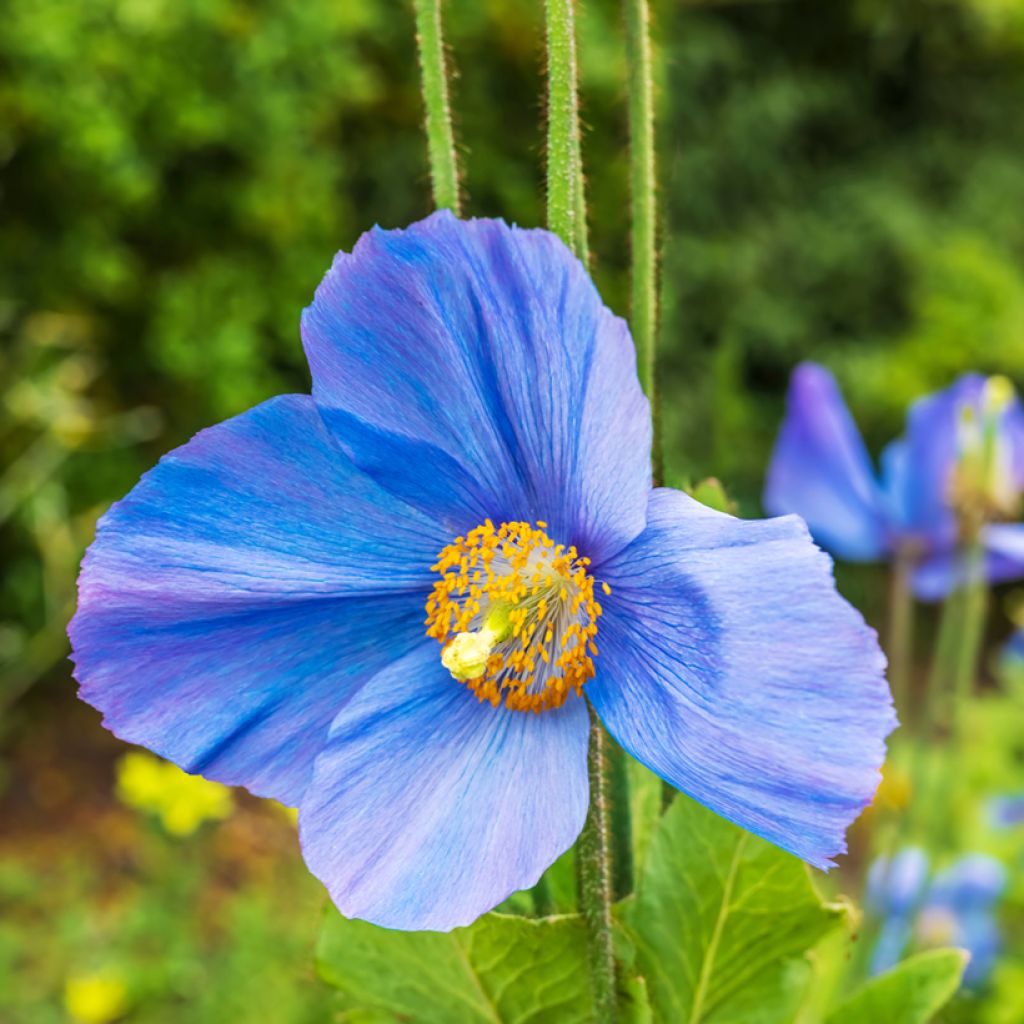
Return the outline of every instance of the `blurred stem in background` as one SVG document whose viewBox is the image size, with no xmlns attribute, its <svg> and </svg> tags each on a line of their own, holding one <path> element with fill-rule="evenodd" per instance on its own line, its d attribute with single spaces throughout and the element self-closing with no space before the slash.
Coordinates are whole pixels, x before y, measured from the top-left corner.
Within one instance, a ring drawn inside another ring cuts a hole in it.
<svg viewBox="0 0 1024 1024">
<path fill-rule="evenodd" d="M 458 216 L 460 212 L 458 170 L 454 142 L 441 20 L 441 0 L 414 0 L 417 40 L 421 72 L 422 89 L 426 114 L 426 129 L 433 196 L 436 208 L 450 208 Z"/>
<path fill-rule="evenodd" d="M 929 839 L 941 847 L 941 829 L 946 814 L 945 803 L 953 788 L 957 777 L 957 748 L 962 742 L 963 706 L 972 691 L 977 670 L 987 608 L 987 587 L 983 572 L 984 551 L 976 538 L 967 543 L 961 554 L 963 581 L 946 599 L 942 609 L 922 718 L 912 753 L 911 780 L 913 799 L 905 830 L 913 837 Z M 940 752 L 942 745 L 953 748 Z"/>
<path fill-rule="evenodd" d="M 914 612 L 914 598 L 909 584 L 915 558 L 905 546 L 897 549 L 890 577 L 888 644 L 889 678 L 897 713 L 904 727 L 910 726 L 915 716 L 911 706 L 911 673 L 913 660 Z"/>
<path fill-rule="evenodd" d="M 547 173 L 547 216 L 549 229 L 558 234 L 585 264 L 589 262 L 578 106 L 574 0 L 545 0 L 548 92 Z M 594 1000 L 595 1020 L 603 1024 L 617 1020 L 615 968 L 611 914 L 612 892 L 612 855 L 609 817 L 608 766 L 605 752 L 609 744 L 601 723 L 588 702 L 590 717 L 588 760 L 590 803 L 587 819 L 576 848 L 578 902 L 588 936 L 588 961 Z M 627 831 L 625 841 L 631 841 Z"/>
</svg>

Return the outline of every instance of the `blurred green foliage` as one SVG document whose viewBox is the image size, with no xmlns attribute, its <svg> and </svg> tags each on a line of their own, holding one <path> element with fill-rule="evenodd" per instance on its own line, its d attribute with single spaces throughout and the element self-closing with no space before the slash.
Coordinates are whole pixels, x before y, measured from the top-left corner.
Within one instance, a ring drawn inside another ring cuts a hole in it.
<svg viewBox="0 0 1024 1024">
<path fill-rule="evenodd" d="M 374 222 L 395 226 L 427 213 L 429 198 L 410 11 L 374 0 L 286 4 L 276 0 L 52 0 L 9 0 L 0 50 L 0 336 L 4 390 L 0 420 L 0 555 L 5 566 L 0 607 L 0 695 L 49 667 L 64 649 L 58 625 L 72 597 L 67 583 L 94 516 L 165 449 L 277 392 L 308 388 L 297 319 L 333 254 Z M 678 475 L 720 477 L 745 511 L 754 509 L 788 371 L 800 358 L 819 358 L 834 367 L 869 438 L 878 443 L 898 430 L 906 400 L 968 366 L 1024 377 L 1024 224 L 1012 214 L 1024 204 L 1024 126 L 1016 115 L 1024 84 L 1024 17 L 1010 0 L 840 0 L 827 6 L 801 1 L 656 5 L 664 242 L 663 404 L 669 465 Z M 542 61 L 539 5 L 491 0 L 478 4 L 448 3 L 448 35 L 457 69 L 453 94 L 470 212 L 537 224 L 542 218 Z M 585 151 L 598 282 L 612 307 L 626 314 L 625 65 L 616 1 L 589 0 L 580 24 Z M 22 391 L 46 385 L 57 345 L 73 357 L 58 392 L 83 404 L 84 428 L 69 441 L 43 406 L 26 419 Z M 15 470 L 29 451 L 33 478 L 27 485 Z M 57 431 L 42 455 L 32 447 Z"/>
</svg>

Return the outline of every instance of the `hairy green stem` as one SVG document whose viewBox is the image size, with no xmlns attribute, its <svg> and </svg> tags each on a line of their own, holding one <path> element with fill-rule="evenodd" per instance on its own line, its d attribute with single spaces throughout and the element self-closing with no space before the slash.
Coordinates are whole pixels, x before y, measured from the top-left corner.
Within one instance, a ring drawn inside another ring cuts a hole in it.
<svg viewBox="0 0 1024 1024">
<path fill-rule="evenodd" d="M 658 305 L 657 286 L 656 186 L 652 62 L 648 1 L 644 0 L 624 0 L 629 77 L 628 96 L 630 135 L 630 179 L 632 210 L 631 237 L 631 327 L 636 346 L 639 378 L 655 415 L 656 383 L 655 376 Z"/>
<path fill-rule="evenodd" d="M 594 1000 L 594 1020 L 600 1024 L 612 1024 L 617 1018 L 616 989 L 611 917 L 612 883 L 609 850 L 609 811 L 607 790 L 606 735 L 598 717 L 588 703 L 590 714 L 590 730 L 588 756 L 590 803 L 587 819 L 577 845 L 577 874 L 579 909 L 584 919 L 588 938 L 588 962 Z"/>
<path fill-rule="evenodd" d="M 545 0 L 548 88 L 547 181 L 547 216 L 549 229 L 558 234 L 585 264 L 589 261 L 578 110 L 574 0 Z M 601 723 L 588 703 L 590 718 L 588 761 L 590 808 L 576 850 L 578 904 L 586 926 L 588 941 L 588 963 L 595 1008 L 594 1020 L 600 1024 L 613 1024 L 617 1017 L 616 983 L 611 910 L 613 900 L 608 789 L 607 738 Z"/>
<path fill-rule="evenodd" d="M 548 87 L 547 104 L 548 127 L 547 134 L 547 226 L 561 238 L 586 265 L 589 260 L 578 106 L 574 0 L 545 0 Z"/>
<path fill-rule="evenodd" d="M 414 4 L 423 98 L 426 112 L 426 129 L 433 196 L 436 208 L 450 208 L 457 216 L 460 211 L 458 172 L 454 143 L 441 21 L 441 0 L 414 0 Z"/>
</svg>

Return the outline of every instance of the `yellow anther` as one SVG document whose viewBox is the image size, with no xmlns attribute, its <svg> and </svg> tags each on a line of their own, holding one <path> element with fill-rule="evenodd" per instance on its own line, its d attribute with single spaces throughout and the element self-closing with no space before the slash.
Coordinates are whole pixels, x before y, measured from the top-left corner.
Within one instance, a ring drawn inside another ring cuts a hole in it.
<svg viewBox="0 0 1024 1024">
<path fill-rule="evenodd" d="M 573 547 L 555 543 L 544 533 L 547 523 L 508 522 L 497 527 L 489 520 L 457 539 L 440 553 L 433 568 L 440 575 L 426 603 L 426 633 L 442 644 L 442 663 L 482 701 L 516 710 L 537 712 L 563 704 L 570 694 L 578 695 L 595 670 L 590 653 L 597 655 L 593 642 L 601 609 L 594 599 L 594 581 L 585 568 L 591 563 Z M 601 584 L 606 594 L 611 592 L 607 584 Z"/>
</svg>

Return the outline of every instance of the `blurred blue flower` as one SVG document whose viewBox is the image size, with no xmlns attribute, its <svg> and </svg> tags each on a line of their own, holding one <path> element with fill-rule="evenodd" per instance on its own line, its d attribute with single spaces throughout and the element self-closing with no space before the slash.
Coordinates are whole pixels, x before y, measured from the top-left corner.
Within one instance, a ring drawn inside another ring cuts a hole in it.
<svg viewBox="0 0 1024 1024">
<path fill-rule="evenodd" d="M 106 727 L 195 773 L 297 806 L 303 855 L 343 913 L 395 928 L 443 930 L 465 924 L 537 878 L 578 836 L 587 812 L 588 699 L 617 742 L 660 776 L 730 819 L 823 868 L 845 847 L 844 830 L 874 794 L 893 716 L 876 637 L 834 588 L 830 565 L 797 517 L 748 523 L 708 509 L 679 492 L 650 488 L 651 423 L 627 327 L 604 307 L 582 265 L 554 235 L 489 220 L 462 222 L 443 211 L 403 231 L 374 230 L 336 259 L 301 322 L 314 393 L 278 397 L 202 433 L 169 455 L 102 519 L 81 571 L 79 609 L 70 629 L 81 696 L 104 713 Z"/>
<path fill-rule="evenodd" d="M 1006 643 L 1003 648 L 1001 653 L 1003 658 L 1015 663 L 1024 663 L 1024 629 L 1016 631 Z"/>
<path fill-rule="evenodd" d="M 951 590 L 963 572 L 957 551 L 962 525 L 957 503 L 969 499 L 985 503 L 986 521 L 981 529 L 987 578 L 994 583 L 1024 576 L 1024 524 L 992 521 L 1016 515 L 1018 498 L 1024 489 L 1024 410 L 1003 380 L 969 373 L 944 390 L 916 401 L 908 412 L 906 432 L 882 451 L 880 476 L 876 474 L 862 439 L 831 374 L 821 366 L 805 362 L 794 371 L 789 388 L 786 413 L 767 474 L 763 505 L 771 515 L 797 513 L 804 518 L 817 542 L 837 556 L 852 561 L 872 561 L 891 558 L 902 548 L 915 559 L 912 583 L 915 593 L 924 600 L 938 600 Z M 963 472 L 972 448 L 982 448 L 989 425 L 993 431 L 993 454 L 983 479 L 965 480 Z"/>
<path fill-rule="evenodd" d="M 907 848 L 890 858 L 878 858 L 869 869 L 865 899 L 866 908 L 880 923 L 878 936 L 872 951 L 870 970 L 875 975 L 895 966 L 910 948 L 920 949 L 954 945 L 968 951 L 970 958 L 964 977 L 965 984 L 978 987 L 988 978 L 1001 947 L 1001 936 L 995 914 L 996 905 L 1007 885 L 1007 872 L 999 861 L 987 855 L 975 853 L 965 855 L 930 880 L 928 856 L 919 848 Z"/>
<path fill-rule="evenodd" d="M 989 822 L 996 828 L 1006 829 L 1024 825 L 1024 794 L 994 796 L 989 802 L 987 809 Z"/>
</svg>

